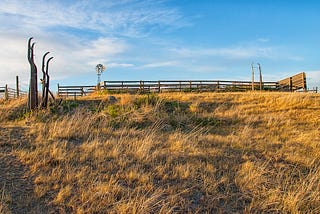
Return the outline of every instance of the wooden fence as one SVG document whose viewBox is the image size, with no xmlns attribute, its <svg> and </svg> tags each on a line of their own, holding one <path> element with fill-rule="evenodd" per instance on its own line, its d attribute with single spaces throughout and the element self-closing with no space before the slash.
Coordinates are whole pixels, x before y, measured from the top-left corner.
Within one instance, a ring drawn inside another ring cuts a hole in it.
<svg viewBox="0 0 320 214">
<path fill-rule="evenodd" d="M 73 97 L 81 96 L 85 96 L 95 91 L 96 90 L 96 86 L 60 86 L 58 83 L 58 96 L 68 97 L 72 96 Z"/>
<path fill-rule="evenodd" d="M 278 89 L 281 91 L 292 91 L 301 90 L 306 91 L 307 89 L 306 79 L 306 75 L 303 71 L 302 73 L 297 74 L 293 76 L 286 78 L 282 80 L 278 81 Z"/>
<path fill-rule="evenodd" d="M 20 96 L 26 96 L 28 92 L 24 91 L 11 88 L 6 85 L 4 87 L 0 87 L 0 98 L 3 98 L 7 100 L 10 99 L 16 98 Z"/>
<path fill-rule="evenodd" d="M 163 80 L 159 81 L 104 81 L 100 88 L 110 91 L 121 92 L 154 92 L 158 93 L 163 92 L 195 92 L 218 91 L 244 91 L 251 90 L 252 82 L 248 81 L 232 81 L 210 80 Z M 263 88 L 269 90 L 276 89 L 276 82 L 265 82 Z M 260 83 L 255 81 L 255 89 L 258 90 Z"/>
<path fill-rule="evenodd" d="M 105 90 L 116 93 L 143 93 L 180 92 L 206 92 L 235 91 L 263 90 L 274 91 L 307 91 L 306 74 L 303 72 L 277 82 L 268 82 L 236 81 L 212 80 L 170 80 L 148 81 L 105 81 L 96 86 L 60 86 L 58 83 L 58 96 L 71 96 L 75 97 L 80 96 L 84 96 L 93 92 L 94 92 L 98 86 L 101 90 Z"/>
<path fill-rule="evenodd" d="M 100 89 L 105 90 L 116 93 L 144 93 L 179 92 L 209 92 L 217 91 L 215 92 L 224 91 L 245 91 L 252 90 L 252 81 L 233 81 L 211 80 L 162 80 L 160 81 L 105 81 L 100 84 Z M 80 96 L 84 96 L 93 92 L 96 90 L 97 86 L 62 86 L 58 84 L 58 96 L 75 97 Z M 277 82 L 263 82 L 262 87 L 263 90 L 277 90 L 278 86 Z M 255 82 L 254 85 L 255 90 L 260 90 L 260 82 Z"/>
</svg>

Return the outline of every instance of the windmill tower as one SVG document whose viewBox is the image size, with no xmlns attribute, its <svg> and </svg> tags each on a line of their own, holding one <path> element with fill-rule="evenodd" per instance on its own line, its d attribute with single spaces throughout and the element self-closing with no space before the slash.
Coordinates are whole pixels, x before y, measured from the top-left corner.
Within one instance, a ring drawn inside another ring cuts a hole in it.
<svg viewBox="0 0 320 214">
<path fill-rule="evenodd" d="M 100 89 L 101 75 L 106 68 L 105 66 L 101 64 L 97 64 L 96 66 L 96 70 L 98 78 L 97 81 L 97 85 L 98 89 Z"/>
</svg>

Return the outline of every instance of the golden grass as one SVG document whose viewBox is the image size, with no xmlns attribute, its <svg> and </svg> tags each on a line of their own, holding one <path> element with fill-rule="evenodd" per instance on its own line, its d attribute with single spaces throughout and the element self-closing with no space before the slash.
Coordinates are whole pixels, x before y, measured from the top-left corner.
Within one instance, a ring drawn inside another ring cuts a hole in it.
<svg viewBox="0 0 320 214">
<path fill-rule="evenodd" d="M 64 101 L 62 109 L 47 111 L 19 117 L 13 117 L 11 112 L 17 112 L 24 101 L 14 101 L 0 104 L 1 118 L 2 123 L 21 124 L 25 123 L 30 127 L 28 135 L 34 138 L 30 146 L 18 147 L 12 151 L 20 160 L 30 168 L 30 174 L 34 179 L 36 197 L 48 199 L 56 211 L 80 213 L 220 213 L 320 213 L 320 96 L 316 94 L 279 93 L 168 93 L 153 96 L 120 94 L 116 96 L 119 102 L 111 105 L 104 96 L 98 95 L 75 101 Z"/>
<path fill-rule="evenodd" d="M 12 200 L 10 195 L 6 192 L 6 188 L 5 185 L 1 188 L 0 197 L 0 213 L 4 213 L 8 214 L 11 213 L 11 212 L 8 206 L 11 202 Z"/>
</svg>

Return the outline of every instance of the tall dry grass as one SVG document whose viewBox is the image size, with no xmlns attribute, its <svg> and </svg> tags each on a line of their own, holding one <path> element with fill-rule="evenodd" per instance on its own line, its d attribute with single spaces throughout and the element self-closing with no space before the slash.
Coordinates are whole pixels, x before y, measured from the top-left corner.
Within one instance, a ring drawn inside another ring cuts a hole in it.
<svg viewBox="0 0 320 214">
<path fill-rule="evenodd" d="M 155 95 L 115 95 L 120 102 L 111 105 L 104 97 L 90 97 L 77 101 L 65 101 L 62 108 L 14 119 L 2 116 L 13 123 L 30 123 L 30 135 L 35 136 L 31 146 L 18 148 L 14 152 L 21 161 L 30 167 L 30 175 L 34 176 L 35 192 L 37 198 L 50 198 L 51 202 L 59 212 L 90 213 L 239 213 L 320 213 L 320 96 L 316 94 L 274 93 L 170 93 Z M 11 108 L 11 104 L 0 108 Z"/>
</svg>

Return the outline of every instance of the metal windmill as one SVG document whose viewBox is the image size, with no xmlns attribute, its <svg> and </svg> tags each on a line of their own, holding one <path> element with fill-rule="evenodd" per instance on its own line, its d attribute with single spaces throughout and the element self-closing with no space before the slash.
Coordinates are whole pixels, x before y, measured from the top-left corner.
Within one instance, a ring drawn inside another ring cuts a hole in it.
<svg viewBox="0 0 320 214">
<path fill-rule="evenodd" d="M 98 78 L 97 81 L 97 85 L 100 85 L 101 80 L 101 76 L 102 72 L 107 68 L 105 66 L 101 64 L 97 64 L 96 66 L 96 70 Z"/>
</svg>

